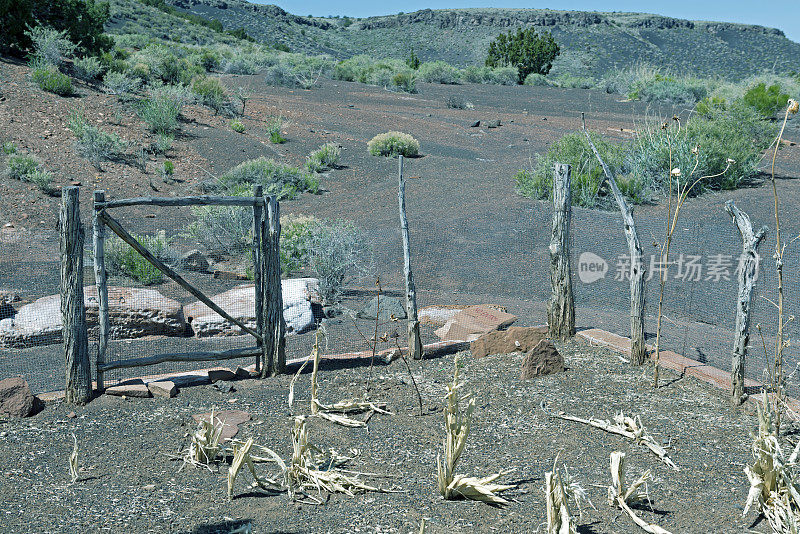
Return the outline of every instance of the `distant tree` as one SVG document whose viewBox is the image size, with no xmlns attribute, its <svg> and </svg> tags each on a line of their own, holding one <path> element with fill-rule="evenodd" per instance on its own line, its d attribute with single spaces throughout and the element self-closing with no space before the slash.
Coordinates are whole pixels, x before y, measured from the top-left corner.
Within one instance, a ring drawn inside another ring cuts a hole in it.
<svg viewBox="0 0 800 534">
<path fill-rule="evenodd" d="M 485 65 L 492 68 L 504 66 L 512 66 L 518 69 L 518 83 L 522 84 L 527 76 L 532 73 L 545 75 L 551 70 L 553 60 L 560 54 L 560 49 L 550 32 L 538 34 L 534 28 L 518 28 L 516 32 L 501 33 L 495 40 L 490 43 Z"/>
<path fill-rule="evenodd" d="M 420 65 L 420 59 L 416 54 L 413 48 L 411 48 L 408 58 L 406 59 L 406 63 L 411 69 L 415 70 L 419 69 Z"/>
</svg>

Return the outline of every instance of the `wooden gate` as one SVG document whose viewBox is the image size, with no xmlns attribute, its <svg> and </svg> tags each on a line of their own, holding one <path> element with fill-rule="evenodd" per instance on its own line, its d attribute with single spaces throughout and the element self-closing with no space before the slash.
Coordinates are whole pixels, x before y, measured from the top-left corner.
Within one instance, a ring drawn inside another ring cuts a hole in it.
<svg viewBox="0 0 800 534">
<path fill-rule="evenodd" d="M 114 200 L 106 200 L 104 191 L 95 191 L 93 208 L 93 242 L 94 268 L 99 304 L 99 341 L 96 365 L 96 381 L 99 392 L 104 389 L 104 373 L 109 370 L 152 365 L 168 361 L 183 362 L 212 361 L 255 356 L 256 371 L 263 377 L 283 373 L 286 364 L 285 347 L 285 322 L 283 318 L 279 253 L 280 224 L 279 203 L 275 197 L 263 195 L 262 186 L 254 186 L 253 197 L 197 196 L 160 198 L 156 197 L 144 197 Z M 106 362 L 106 355 L 110 333 L 107 279 L 104 257 L 105 228 L 118 236 L 158 270 L 181 286 L 209 308 L 253 337 L 256 343 L 254 347 L 217 351 L 155 354 L 150 356 Z M 233 317 L 187 281 L 181 275 L 158 259 L 125 229 L 120 222 L 109 214 L 110 209 L 140 205 L 171 207 L 182 206 L 236 206 L 253 209 L 253 246 L 256 328 L 252 329 L 241 321 Z"/>
</svg>

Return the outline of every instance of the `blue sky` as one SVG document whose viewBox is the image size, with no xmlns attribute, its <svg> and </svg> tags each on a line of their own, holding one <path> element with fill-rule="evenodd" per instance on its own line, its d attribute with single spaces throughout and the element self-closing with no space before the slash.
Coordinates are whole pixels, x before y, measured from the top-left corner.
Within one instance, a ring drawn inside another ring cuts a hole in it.
<svg viewBox="0 0 800 534">
<path fill-rule="evenodd" d="M 800 43 L 800 2 L 793 0 L 783 2 L 767 1 L 755 2 L 748 0 L 675 0 L 668 2 L 648 2 L 624 0 L 614 1 L 564 0 L 544 2 L 489 0 L 408 0 L 392 4 L 366 0 L 251 0 L 260 3 L 273 3 L 294 14 L 322 16 L 333 15 L 347 15 L 353 17 L 363 17 L 396 13 L 400 11 L 409 12 L 427 8 L 435 9 L 479 7 L 532 8 L 546 8 L 571 10 L 646 12 L 693 20 L 706 20 L 748 23 L 780 28 L 792 40 Z"/>
</svg>

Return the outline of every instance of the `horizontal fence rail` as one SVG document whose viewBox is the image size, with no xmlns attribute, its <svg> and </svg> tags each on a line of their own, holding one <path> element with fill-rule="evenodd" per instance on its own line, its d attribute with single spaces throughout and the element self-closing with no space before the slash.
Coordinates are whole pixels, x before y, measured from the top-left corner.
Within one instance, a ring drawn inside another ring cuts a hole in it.
<svg viewBox="0 0 800 534">
<path fill-rule="evenodd" d="M 265 206 L 268 201 L 263 197 L 208 196 L 175 197 L 140 197 L 99 202 L 95 204 L 95 209 L 105 209 L 145 205 L 167 207 L 196 206 L 210 205 L 223 206 L 239 206 L 244 207 Z"/>
<path fill-rule="evenodd" d="M 234 359 L 248 357 L 259 356 L 262 351 L 261 346 L 238 349 L 233 349 L 222 351 L 216 351 L 176 353 L 170 353 L 158 354 L 147 357 L 119 360 L 101 365 L 98 365 L 98 371 L 106 371 L 123 368 L 139 367 L 153 365 L 166 362 L 191 362 L 212 361 Z"/>
</svg>

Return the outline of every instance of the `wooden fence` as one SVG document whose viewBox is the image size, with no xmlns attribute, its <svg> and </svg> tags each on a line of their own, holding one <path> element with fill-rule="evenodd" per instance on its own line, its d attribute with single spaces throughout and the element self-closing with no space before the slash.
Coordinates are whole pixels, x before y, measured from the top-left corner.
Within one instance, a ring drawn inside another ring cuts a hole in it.
<svg viewBox="0 0 800 534">
<path fill-rule="evenodd" d="M 200 196 L 160 198 L 148 197 L 113 200 L 106 200 L 104 191 L 94 191 L 93 220 L 93 243 L 94 269 L 99 305 L 99 340 L 96 364 L 96 382 L 98 391 L 104 390 L 104 373 L 109 370 L 150 365 L 171 361 L 195 362 L 255 357 L 256 370 L 263 377 L 283 373 L 286 364 L 285 345 L 286 328 L 283 313 L 279 257 L 280 219 L 279 203 L 275 197 L 263 195 L 262 186 L 255 186 L 251 197 Z M 255 338 L 256 345 L 249 348 L 215 351 L 157 354 L 150 356 L 107 362 L 106 357 L 110 332 L 107 278 L 104 254 L 107 227 L 153 266 L 181 286 L 216 313 Z M 158 259 L 124 228 L 120 222 L 109 214 L 110 209 L 139 205 L 158 206 L 237 206 L 253 210 L 253 245 L 256 328 L 251 328 L 225 311 L 173 269 Z M 88 350 L 84 349 L 87 332 L 81 282 L 75 283 L 75 276 L 62 277 L 62 310 L 65 346 L 72 372 L 67 374 L 67 395 L 82 403 L 91 399 L 91 381 L 85 379 L 90 373 Z M 62 273 L 82 272 L 82 244 L 77 187 L 68 187 L 63 190 L 61 217 L 62 239 Z"/>
</svg>

